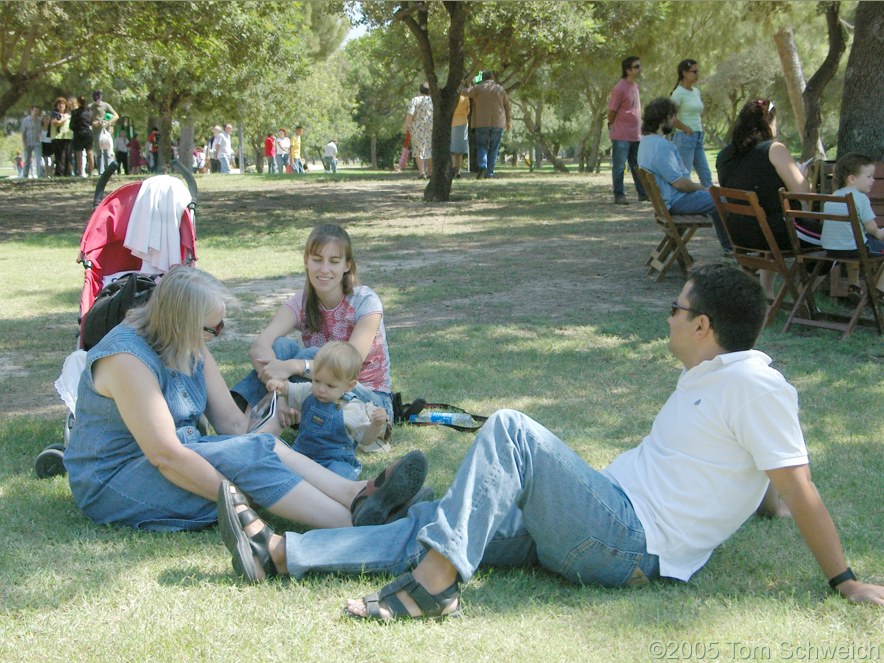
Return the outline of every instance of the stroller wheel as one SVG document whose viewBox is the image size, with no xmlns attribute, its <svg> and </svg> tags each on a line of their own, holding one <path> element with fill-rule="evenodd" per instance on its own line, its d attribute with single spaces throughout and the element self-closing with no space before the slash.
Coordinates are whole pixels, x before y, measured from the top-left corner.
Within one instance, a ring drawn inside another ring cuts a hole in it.
<svg viewBox="0 0 884 663">
<path fill-rule="evenodd" d="M 54 444 L 49 446 L 40 453 L 35 462 L 35 471 L 38 478 L 50 478 L 54 476 L 64 476 L 66 472 L 63 462 L 63 454 L 64 446 L 60 444 Z"/>
</svg>

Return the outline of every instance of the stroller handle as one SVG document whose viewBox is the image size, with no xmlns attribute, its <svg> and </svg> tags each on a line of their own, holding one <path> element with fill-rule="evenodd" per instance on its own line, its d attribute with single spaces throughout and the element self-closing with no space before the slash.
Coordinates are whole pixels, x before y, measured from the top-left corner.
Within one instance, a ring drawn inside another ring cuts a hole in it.
<svg viewBox="0 0 884 663">
<path fill-rule="evenodd" d="M 97 183 L 93 200 L 93 210 L 96 209 L 104 198 L 104 190 L 109 179 L 116 173 L 120 166 L 117 161 L 113 161 L 108 164 Z"/>
<path fill-rule="evenodd" d="M 179 160 L 175 159 L 172 163 L 172 168 L 180 174 L 185 181 L 190 193 L 192 199 L 190 204 L 187 206 L 192 210 L 194 210 L 197 204 L 197 196 L 198 192 L 196 182 L 190 170 L 183 165 Z"/>
</svg>

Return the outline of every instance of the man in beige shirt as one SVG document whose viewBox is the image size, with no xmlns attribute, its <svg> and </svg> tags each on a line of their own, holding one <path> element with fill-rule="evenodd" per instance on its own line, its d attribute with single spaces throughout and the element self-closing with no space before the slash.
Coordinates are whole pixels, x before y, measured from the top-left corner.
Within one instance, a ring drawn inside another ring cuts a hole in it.
<svg viewBox="0 0 884 663">
<path fill-rule="evenodd" d="M 503 130 L 510 131 L 511 121 L 511 114 L 508 96 L 504 88 L 494 81 L 493 72 L 485 70 L 482 74 L 482 82 L 463 91 L 464 95 L 474 100 L 473 123 L 475 130 L 478 172 L 477 179 L 493 176 Z"/>
</svg>

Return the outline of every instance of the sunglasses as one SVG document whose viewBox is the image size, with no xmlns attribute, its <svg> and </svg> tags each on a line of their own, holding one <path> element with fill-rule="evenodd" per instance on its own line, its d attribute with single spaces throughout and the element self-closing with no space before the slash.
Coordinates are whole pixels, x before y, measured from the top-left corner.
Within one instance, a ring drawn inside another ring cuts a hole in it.
<svg viewBox="0 0 884 663">
<path fill-rule="evenodd" d="M 224 328 L 225 324 L 223 319 L 214 327 L 203 327 L 203 332 L 211 335 L 216 338 L 220 336 Z"/>
<path fill-rule="evenodd" d="M 639 63 L 637 63 L 632 65 L 628 68 L 633 69 L 641 69 L 642 65 Z"/>
<path fill-rule="evenodd" d="M 683 310 L 694 314 L 695 315 L 700 315 L 700 312 L 692 308 L 679 305 L 675 300 L 671 304 L 670 317 L 673 317 L 677 314 L 678 310 Z"/>
</svg>

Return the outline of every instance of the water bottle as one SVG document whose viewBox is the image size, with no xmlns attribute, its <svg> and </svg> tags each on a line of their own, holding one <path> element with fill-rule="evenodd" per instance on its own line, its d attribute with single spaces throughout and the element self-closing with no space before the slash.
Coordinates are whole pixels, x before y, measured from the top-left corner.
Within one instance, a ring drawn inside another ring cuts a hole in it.
<svg viewBox="0 0 884 663">
<path fill-rule="evenodd" d="M 409 415 L 409 422 L 414 423 L 429 423 L 451 425 L 465 427 L 476 427 L 477 423 L 468 413 L 429 411 L 425 410 L 417 414 Z"/>
</svg>

